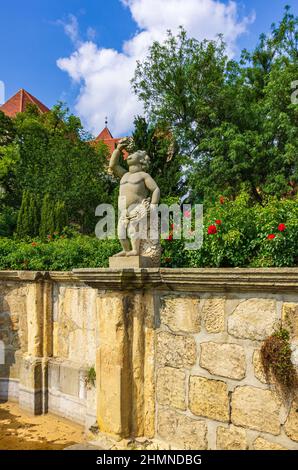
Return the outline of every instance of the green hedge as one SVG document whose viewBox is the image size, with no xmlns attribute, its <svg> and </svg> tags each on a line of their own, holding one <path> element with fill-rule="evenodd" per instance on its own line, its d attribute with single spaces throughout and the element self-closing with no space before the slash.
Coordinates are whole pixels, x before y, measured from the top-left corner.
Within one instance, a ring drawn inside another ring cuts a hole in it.
<svg viewBox="0 0 298 470">
<path fill-rule="evenodd" d="M 83 268 L 108 267 L 108 258 L 120 250 L 119 243 L 115 240 L 106 240 L 102 241 L 86 236 L 76 236 L 78 237 L 67 239 L 58 239 L 47 242 L 42 242 L 37 240 L 32 242 L 20 241 L 7 238 L 0 238 L 0 269 L 23 270 L 58 270 L 65 271 L 81 267 Z"/>
<path fill-rule="evenodd" d="M 279 200 L 271 198 L 265 206 L 253 205 L 246 194 L 242 194 L 234 201 L 229 201 L 222 198 L 204 214 L 204 241 L 201 250 L 191 251 L 185 249 L 183 240 L 175 240 L 171 235 L 169 240 L 162 240 L 162 246 L 163 250 L 161 264 L 168 267 L 271 267 L 298 266 L 298 199 L 289 199 Z M 121 249 L 118 240 L 99 240 L 87 236 L 73 235 L 69 238 L 55 237 L 49 237 L 48 241 L 19 241 L 9 238 L 0 238 L 0 269 L 35 270 L 69 270 L 80 267 L 108 267 L 108 258 Z"/>
</svg>

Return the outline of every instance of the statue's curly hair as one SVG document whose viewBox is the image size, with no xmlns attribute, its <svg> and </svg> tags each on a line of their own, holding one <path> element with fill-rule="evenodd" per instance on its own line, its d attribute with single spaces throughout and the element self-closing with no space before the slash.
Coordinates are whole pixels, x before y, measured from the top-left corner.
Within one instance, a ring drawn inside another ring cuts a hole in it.
<svg viewBox="0 0 298 470">
<path fill-rule="evenodd" d="M 140 159 L 140 163 L 144 171 L 147 170 L 150 164 L 150 157 L 148 156 L 146 151 L 138 150 L 138 153 L 142 154 L 142 159 Z"/>
</svg>

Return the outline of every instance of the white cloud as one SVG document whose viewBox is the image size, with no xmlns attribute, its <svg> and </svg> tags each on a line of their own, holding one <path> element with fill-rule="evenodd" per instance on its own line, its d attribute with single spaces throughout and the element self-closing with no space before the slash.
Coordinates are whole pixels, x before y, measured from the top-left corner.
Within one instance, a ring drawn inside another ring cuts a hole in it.
<svg viewBox="0 0 298 470">
<path fill-rule="evenodd" d="M 82 85 L 75 107 L 76 111 L 90 130 L 95 134 L 99 132 L 103 126 L 105 116 L 109 116 L 109 127 L 115 136 L 125 135 L 131 130 L 134 116 L 142 112 L 142 106 L 133 94 L 131 90 L 130 80 L 134 73 L 136 60 L 144 58 L 153 40 L 163 40 L 168 29 L 176 32 L 181 24 L 190 35 L 200 40 L 205 38 L 214 39 L 218 33 L 223 33 L 231 56 L 235 53 L 237 40 L 240 35 L 246 32 L 249 24 L 254 20 L 254 16 L 239 18 L 236 1 L 231 1 L 227 3 L 217 0 L 120 0 L 125 7 L 129 8 L 130 12 L 138 27 L 135 37 L 124 42 L 122 51 L 100 47 L 92 41 L 84 42 L 78 42 L 78 25 L 71 14 L 69 24 L 65 31 L 76 45 L 76 50 L 69 58 L 60 58 L 57 63 L 61 70 L 67 71 L 72 80 Z"/>
<path fill-rule="evenodd" d="M 80 47 L 81 43 L 79 36 L 79 25 L 76 16 L 75 16 L 69 13 L 67 21 L 59 20 L 55 23 L 63 27 L 65 33 L 70 39 L 74 45 L 76 47 Z"/>
</svg>

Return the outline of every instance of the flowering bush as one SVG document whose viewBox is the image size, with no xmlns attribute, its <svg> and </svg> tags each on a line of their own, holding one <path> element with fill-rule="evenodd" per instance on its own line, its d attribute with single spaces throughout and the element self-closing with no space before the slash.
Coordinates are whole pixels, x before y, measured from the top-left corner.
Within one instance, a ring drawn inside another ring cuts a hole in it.
<svg viewBox="0 0 298 470">
<path fill-rule="evenodd" d="M 247 193 L 242 193 L 233 202 L 223 197 L 204 213 L 204 236 L 203 245 L 200 250 L 190 251 L 185 250 L 183 241 L 177 240 L 165 243 L 165 250 L 167 261 L 163 260 L 166 266 L 179 267 L 255 267 L 294 266 L 298 265 L 298 199 L 289 199 L 279 200 L 275 198 L 270 198 L 265 205 L 253 205 Z"/>
</svg>

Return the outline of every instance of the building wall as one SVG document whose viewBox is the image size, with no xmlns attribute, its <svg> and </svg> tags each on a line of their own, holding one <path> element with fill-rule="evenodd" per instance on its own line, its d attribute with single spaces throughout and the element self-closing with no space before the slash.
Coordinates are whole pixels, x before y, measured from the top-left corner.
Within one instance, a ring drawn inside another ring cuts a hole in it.
<svg viewBox="0 0 298 470">
<path fill-rule="evenodd" d="M 298 449 L 298 402 L 293 400 L 286 404 L 267 382 L 260 360 L 260 348 L 264 339 L 280 324 L 290 329 L 294 360 L 297 364 L 298 328 L 298 268 L 267 270 L 157 270 L 76 270 L 72 273 L 0 272 L 0 340 L 4 346 L 5 364 L 0 364 L 0 400 L 19 400 L 20 406 L 36 414 L 50 411 L 90 427 L 97 421 L 101 431 L 121 437 L 144 436 L 157 439 L 173 449 Z M 96 367 L 96 388 L 85 380 L 91 367 Z"/>
</svg>

